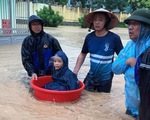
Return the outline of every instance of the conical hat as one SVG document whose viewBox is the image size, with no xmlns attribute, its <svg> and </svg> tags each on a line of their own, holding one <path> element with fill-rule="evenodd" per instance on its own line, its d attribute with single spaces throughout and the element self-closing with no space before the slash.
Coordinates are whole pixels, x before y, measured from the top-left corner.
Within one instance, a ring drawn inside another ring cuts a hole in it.
<svg viewBox="0 0 150 120">
<path fill-rule="evenodd" d="M 84 24 L 89 28 L 95 30 L 93 24 L 93 19 L 94 13 L 107 13 L 110 18 L 110 22 L 107 28 L 108 30 L 112 29 L 117 26 L 119 21 L 116 15 L 107 10 L 106 10 L 102 8 L 96 10 L 92 12 L 91 12 L 85 16 L 84 20 Z"/>
</svg>

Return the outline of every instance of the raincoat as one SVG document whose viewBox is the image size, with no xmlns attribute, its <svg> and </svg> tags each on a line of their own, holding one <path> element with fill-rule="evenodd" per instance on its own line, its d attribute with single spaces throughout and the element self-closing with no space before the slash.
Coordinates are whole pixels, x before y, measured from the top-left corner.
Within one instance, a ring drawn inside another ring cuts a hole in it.
<svg viewBox="0 0 150 120">
<path fill-rule="evenodd" d="M 56 56 L 60 57 L 63 61 L 63 65 L 62 68 L 58 69 L 60 70 L 55 70 L 54 74 L 52 76 L 53 81 L 49 83 L 44 86 L 45 89 L 56 90 L 63 91 L 70 90 L 74 90 L 79 88 L 79 82 L 76 75 L 68 68 L 68 58 L 64 52 L 60 51 L 56 53 Z"/>
<path fill-rule="evenodd" d="M 112 66 L 112 70 L 114 73 L 115 74 L 124 74 L 125 83 L 125 87 L 124 90 L 126 99 L 125 103 L 127 110 L 130 110 L 133 117 L 134 115 L 134 117 L 138 116 L 138 108 L 140 101 L 139 90 L 138 86 L 135 81 L 134 72 L 135 66 L 129 66 L 126 64 L 126 60 L 131 57 L 138 58 L 141 53 L 149 46 L 150 46 L 150 30 L 149 26 L 147 26 L 142 23 L 141 24 L 141 25 L 138 39 L 136 41 L 132 41 L 132 40 L 128 42 L 124 48 L 125 49 L 122 49 L 117 58 L 114 62 Z"/>
<path fill-rule="evenodd" d="M 43 22 L 41 18 L 35 15 L 31 15 L 29 19 L 29 28 L 31 35 L 27 36 L 24 40 L 22 44 L 21 52 L 22 62 L 23 65 L 27 72 L 29 76 L 32 76 L 33 73 L 35 73 L 39 76 L 47 75 L 51 75 L 52 73 L 52 67 L 50 63 L 49 65 L 49 61 L 50 59 L 57 51 L 62 50 L 57 39 L 56 39 L 52 36 L 51 35 L 44 32 L 43 29 Z M 42 29 L 40 33 L 34 33 L 31 28 L 31 24 L 33 21 L 37 21 L 41 23 L 42 27 Z"/>
</svg>

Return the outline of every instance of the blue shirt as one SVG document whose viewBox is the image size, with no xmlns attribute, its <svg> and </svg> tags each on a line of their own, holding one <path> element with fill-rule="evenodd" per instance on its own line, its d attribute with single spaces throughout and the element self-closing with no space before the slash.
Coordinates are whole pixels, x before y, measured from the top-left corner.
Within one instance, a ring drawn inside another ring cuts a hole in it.
<svg viewBox="0 0 150 120">
<path fill-rule="evenodd" d="M 108 31 L 108 32 L 105 36 L 99 37 L 98 38 L 95 34 L 95 31 L 92 31 L 94 32 L 88 34 L 85 39 L 83 47 L 81 52 L 84 54 L 89 53 L 90 53 L 90 69 L 89 73 L 92 74 L 97 77 L 101 80 L 108 80 L 112 78 L 112 75 L 111 68 L 113 60 L 114 55 L 115 51 L 117 55 L 123 47 L 120 37 L 116 34 L 112 32 Z"/>
</svg>

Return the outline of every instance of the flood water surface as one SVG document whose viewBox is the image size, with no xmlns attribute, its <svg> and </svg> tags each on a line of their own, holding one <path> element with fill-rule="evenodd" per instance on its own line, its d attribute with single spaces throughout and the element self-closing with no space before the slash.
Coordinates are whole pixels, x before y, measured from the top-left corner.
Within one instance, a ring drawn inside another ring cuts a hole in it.
<svg viewBox="0 0 150 120">
<path fill-rule="evenodd" d="M 84 90 L 81 95 L 80 99 L 76 101 L 67 103 L 58 103 L 42 101 L 36 100 L 31 92 L 26 87 L 22 82 L 22 80 L 29 80 L 25 71 L 22 65 L 21 60 L 20 52 L 21 44 L 14 44 L 12 45 L 8 45 L 0 46 L 0 72 L 1 76 L 0 81 L 0 94 L 1 92 L 0 101 L 0 120 L 134 120 L 133 118 L 125 114 L 124 95 L 124 82 L 123 75 L 119 75 L 114 77 L 113 82 L 112 89 L 111 93 L 105 94 L 107 93 L 98 93 L 88 92 Z M 71 70 L 75 67 L 76 60 L 81 50 L 83 42 L 85 37 L 88 33 L 88 29 L 82 29 L 79 27 L 61 26 L 57 28 L 45 28 L 45 31 L 56 37 L 59 41 L 64 51 L 67 55 L 69 59 L 69 66 Z M 78 75 L 79 80 L 83 80 L 87 73 L 89 68 L 89 57 L 87 57 Z M 127 39 L 128 34 L 126 29 L 121 29 L 117 28 L 113 30 L 113 31 L 119 34 L 122 39 L 124 44 L 127 42 L 128 38 Z"/>
</svg>

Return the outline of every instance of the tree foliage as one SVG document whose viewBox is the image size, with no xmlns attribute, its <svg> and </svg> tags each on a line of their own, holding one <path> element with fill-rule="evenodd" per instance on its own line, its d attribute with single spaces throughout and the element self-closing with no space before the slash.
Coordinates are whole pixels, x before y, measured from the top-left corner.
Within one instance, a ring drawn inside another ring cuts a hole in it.
<svg viewBox="0 0 150 120">
<path fill-rule="evenodd" d="M 66 5 L 67 1 L 68 0 L 29 0 L 32 1 L 34 3 L 42 3 L 54 5 L 62 5 L 62 6 Z M 26 0 L 26 1 L 27 1 L 28 0 Z"/>
<path fill-rule="evenodd" d="M 92 7 L 93 9 L 104 8 L 108 10 L 113 11 L 115 9 L 119 9 L 120 11 L 124 11 L 126 6 L 127 6 L 128 2 L 125 0 L 93 0 L 93 6 Z"/>
<path fill-rule="evenodd" d="M 133 11 L 140 8 L 145 8 L 150 9 L 150 0 L 129 0 L 129 3 L 130 1 L 132 11 Z"/>
<path fill-rule="evenodd" d="M 62 6 L 66 5 L 67 1 L 68 0 L 53 0 L 53 3 L 57 3 L 58 5 L 62 5 Z"/>
<path fill-rule="evenodd" d="M 40 16 L 42 19 L 44 23 L 44 26 L 52 27 L 56 27 L 63 21 L 63 17 L 58 14 L 60 13 L 56 12 L 55 14 L 54 9 L 53 11 L 50 4 L 49 7 L 44 6 L 43 9 L 39 10 L 41 11 L 36 11 L 38 16 Z"/>
<path fill-rule="evenodd" d="M 52 5 L 57 3 L 57 5 L 63 5 L 61 6 L 67 5 L 68 1 L 70 1 L 71 6 L 76 7 L 88 8 L 92 8 L 94 10 L 100 8 L 106 8 L 108 10 L 113 11 L 115 9 L 119 9 L 120 11 L 124 11 L 127 6 L 130 6 L 131 10 L 131 12 L 137 9 L 142 8 L 146 8 L 150 9 L 150 0 L 50 0 L 44 0 L 45 2 L 46 3 L 48 3 L 48 2 L 49 1 L 50 4 L 51 2 Z M 33 1 L 42 2 L 43 0 L 32 0 Z"/>
<path fill-rule="evenodd" d="M 86 25 L 84 23 L 84 19 L 86 15 L 87 14 L 83 14 L 78 20 L 79 22 L 79 26 L 80 24 L 81 28 L 86 28 Z"/>
</svg>

